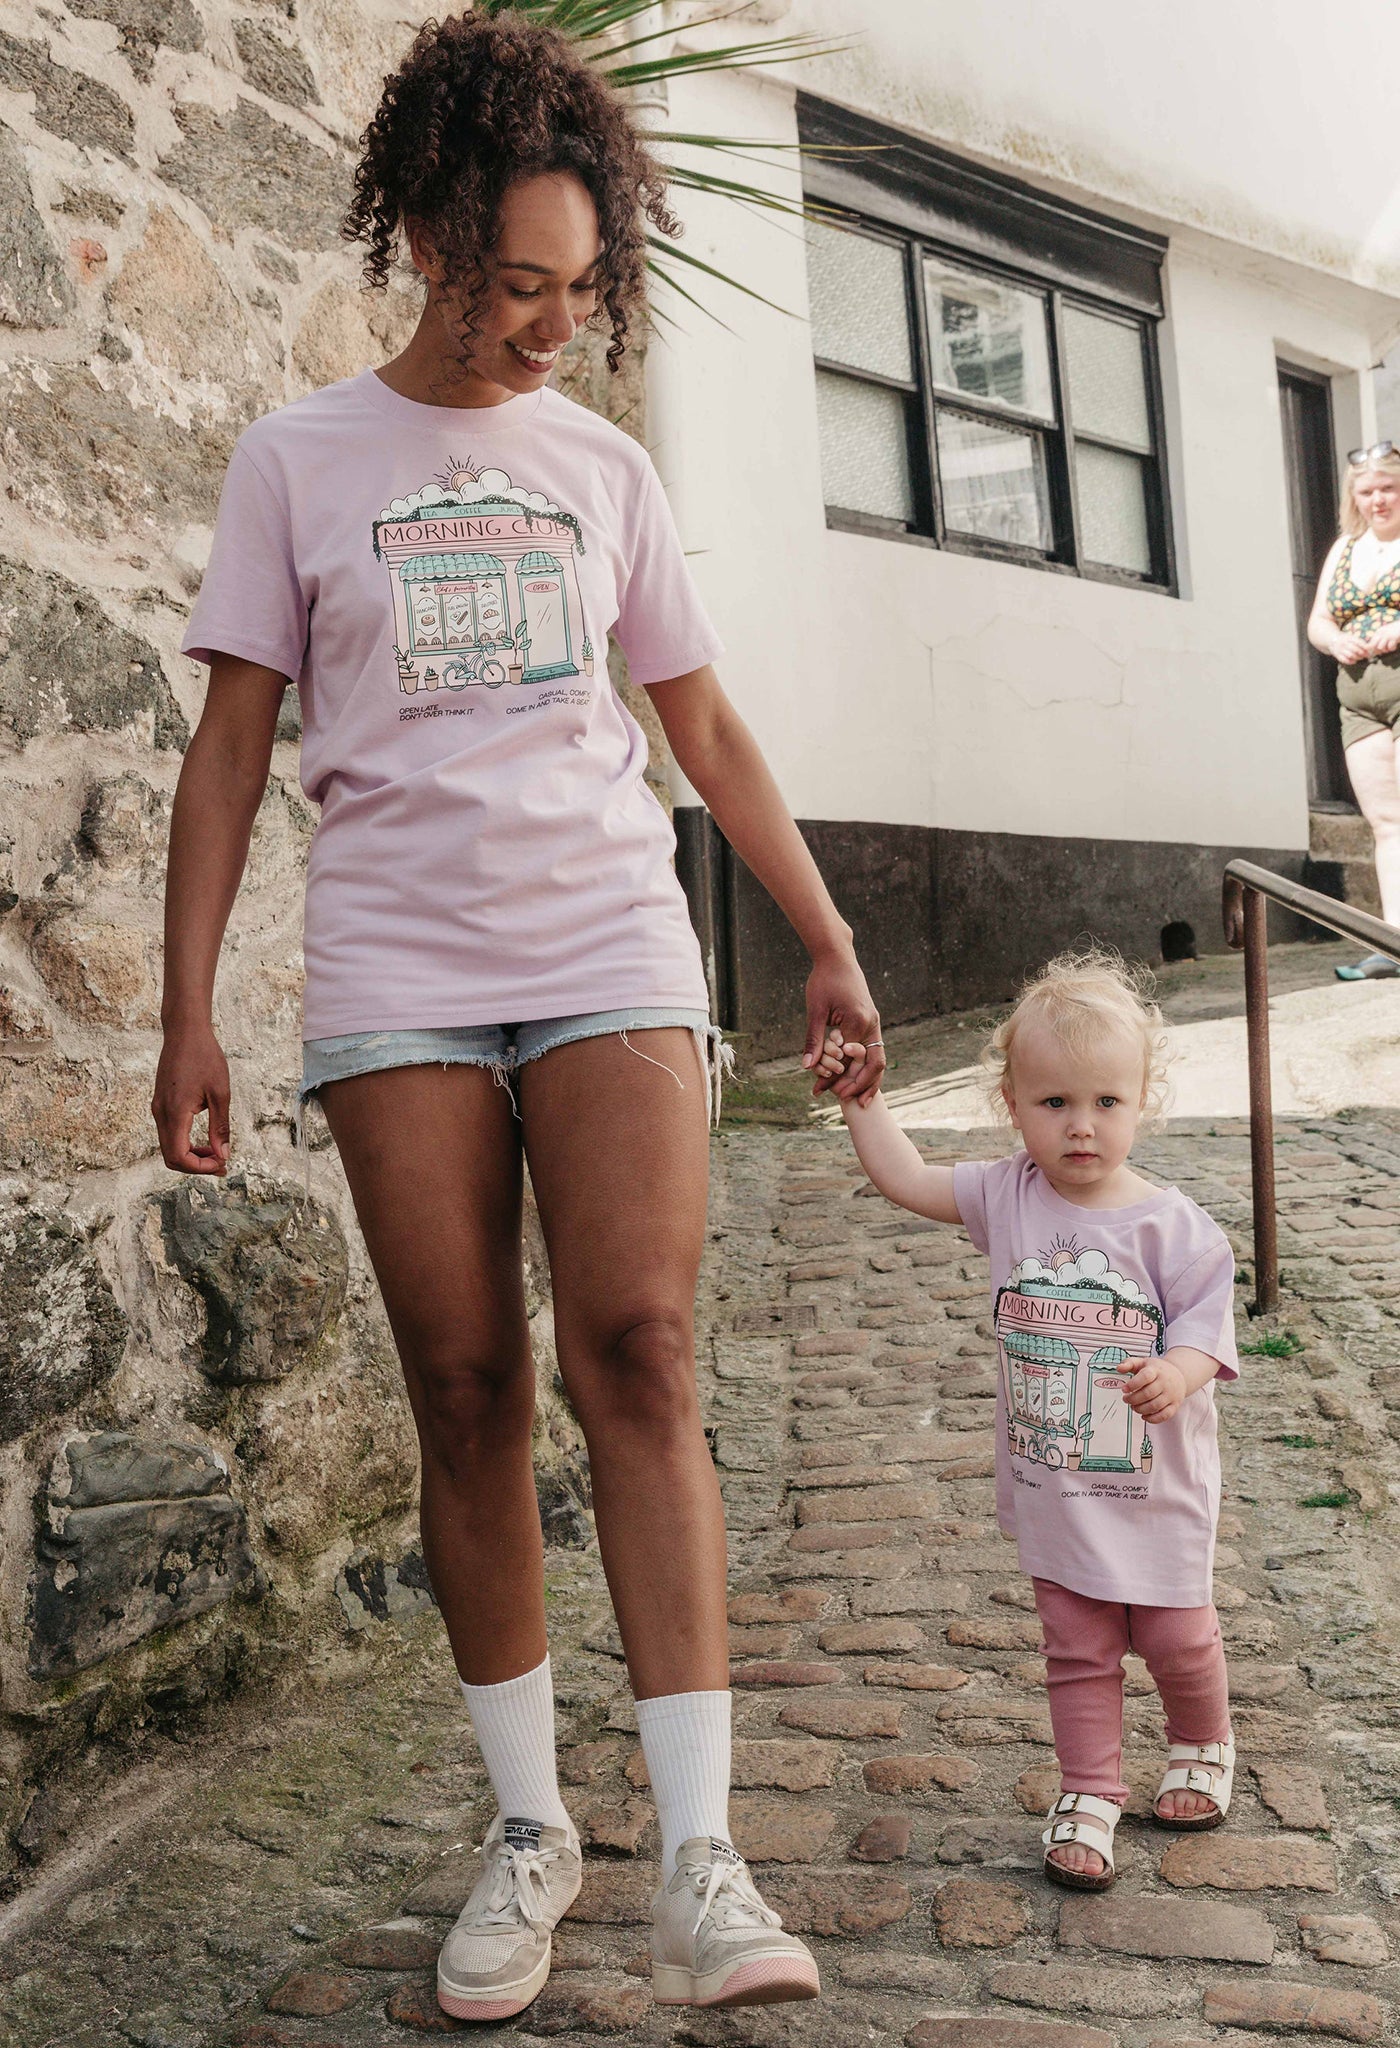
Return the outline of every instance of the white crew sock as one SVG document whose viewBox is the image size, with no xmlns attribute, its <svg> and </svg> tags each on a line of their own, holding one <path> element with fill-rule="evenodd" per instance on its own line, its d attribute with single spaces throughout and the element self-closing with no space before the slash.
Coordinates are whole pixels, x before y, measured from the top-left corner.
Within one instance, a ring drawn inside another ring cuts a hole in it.
<svg viewBox="0 0 1400 2048">
<path fill-rule="evenodd" d="M 548 1654 L 538 1668 L 500 1684 L 476 1686 L 459 1680 L 482 1756 L 503 1818 L 529 1819 L 547 1826 L 568 1828 L 571 1824 L 558 1788 L 551 1663 Z"/>
<path fill-rule="evenodd" d="M 703 1836 L 729 1842 L 728 1806 L 731 1769 L 731 1694 L 725 1690 L 692 1692 L 637 1701 L 637 1724 L 662 1834 L 662 1884 L 675 1875 L 677 1851 L 690 1839 Z"/>
</svg>

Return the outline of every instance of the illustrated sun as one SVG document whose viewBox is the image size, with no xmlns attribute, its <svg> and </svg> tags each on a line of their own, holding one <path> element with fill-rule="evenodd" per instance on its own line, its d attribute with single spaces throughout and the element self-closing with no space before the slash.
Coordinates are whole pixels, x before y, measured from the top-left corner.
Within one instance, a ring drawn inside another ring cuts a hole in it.
<svg viewBox="0 0 1400 2048">
<path fill-rule="evenodd" d="M 477 482 L 480 473 L 467 462 L 452 461 L 448 464 L 447 468 L 433 479 L 445 487 L 457 490 L 467 483 Z"/>
<path fill-rule="evenodd" d="M 1076 1261 L 1080 1249 L 1076 1239 L 1072 1237 L 1068 1239 L 1057 1236 L 1053 1241 L 1048 1251 L 1041 1254 L 1041 1262 L 1049 1269 L 1056 1272 Z"/>
</svg>

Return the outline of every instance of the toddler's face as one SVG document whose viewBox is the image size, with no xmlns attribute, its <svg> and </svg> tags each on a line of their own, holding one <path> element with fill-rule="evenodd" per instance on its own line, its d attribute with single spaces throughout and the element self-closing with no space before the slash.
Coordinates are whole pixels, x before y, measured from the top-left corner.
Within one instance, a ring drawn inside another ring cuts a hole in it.
<svg viewBox="0 0 1400 2048">
<path fill-rule="evenodd" d="M 1010 1114 L 1033 1160 L 1057 1183 L 1088 1188 L 1107 1179 L 1126 1162 L 1142 1115 L 1145 1090 L 1144 1054 L 1140 1040 L 1115 1032 L 1086 1054 L 1074 1054 L 1044 1025 L 1030 1024 L 1018 1034 L 1003 1090 Z"/>
</svg>

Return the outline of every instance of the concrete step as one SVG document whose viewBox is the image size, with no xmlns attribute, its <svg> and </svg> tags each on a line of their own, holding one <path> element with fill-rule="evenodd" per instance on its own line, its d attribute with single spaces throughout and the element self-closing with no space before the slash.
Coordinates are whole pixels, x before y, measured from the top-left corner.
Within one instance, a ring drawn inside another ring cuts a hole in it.
<svg viewBox="0 0 1400 2048">
<path fill-rule="evenodd" d="M 1360 813 L 1310 812 L 1310 838 L 1309 857 L 1304 877 L 1305 884 L 1369 914 L 1380 916 L 1381 906 L 1374 865 L 1374 842 L 1370 828 Z"/>
<path fill-rule="evenodd" d="M 1312 811 L 1309 817 L 1309 851 L 1313 858 L 1345 862 L 1358 861 L 1370 862 L 1373 858 L 1373 840 L 1370 827 L 1359 811 Z"/>
</svg>

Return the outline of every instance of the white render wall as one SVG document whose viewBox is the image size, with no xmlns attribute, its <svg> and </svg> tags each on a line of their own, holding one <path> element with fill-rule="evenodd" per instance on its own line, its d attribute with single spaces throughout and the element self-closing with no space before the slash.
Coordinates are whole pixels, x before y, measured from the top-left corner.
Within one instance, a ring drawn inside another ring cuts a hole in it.
<svg viewBox="0 0 1400 2048">
<path fill-rule="evenodd" d="M 1112 211 L 1127 209 L 1136 219 L 1179 223 L 1400 294 L 1400 164 L 1387 92 L 1400 67 L 1400 11 L 1391 0 L 1353 0 L 1340 12 L 1319 0 L 1150 0 L 987 0 L 758 0 L 770 34 L 808 31 L 850 39 L 846 52 L 793 68 L 789 75 L 808 90 Z"/>
<path fill-rule="evenodd" d="M 694 204 L 686 245 L 788 309 L 779 314 L 733 294 L 708 294 L 732 333 L 689 312 L 656 361 L 650 426 L 658 465 L 672 489 L 697 576 L 729 647 L 722 671 L 799 817 L 1281 849 L 1307 846 L 1306 776 L 1276 377 L 1278 356 L 1331 373 L 1339 446 L 1374 427 L 1371 375 L 1380 330 L 1400 325 L 1400 303 L 1334 274 L 1131 208 L 1122 213 L 1171 235 L 1162 353 L 1181 596 L 1176 599 L 825 528 L 801 240 L 793 226 Z M 791 142 L 796 137 L 790 84 L 769 76 L 696 81 L 672 93 L 673 124 Z M 802 78 L 832 94 L 842 67 L 884 118 L 917 98 L 912 39 L 899 78 L 872 79 L 878 36 L 858 56 Z M 952 10 L 887 0 L 885 14 L 944 19 Z M 928 139 L 956 149 L 960 137 L 934 131 Z M 821 12 L 800 6 L 782 27 Z M 982 12 L 988 42 L 1003 35 Z"/>
</svg>

